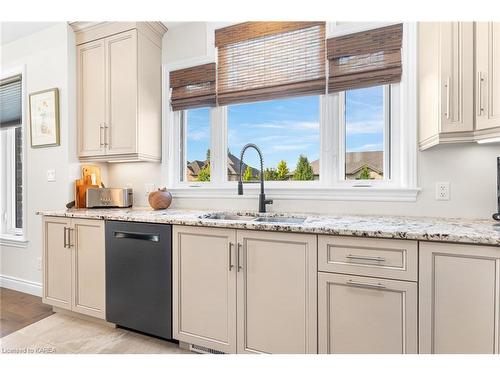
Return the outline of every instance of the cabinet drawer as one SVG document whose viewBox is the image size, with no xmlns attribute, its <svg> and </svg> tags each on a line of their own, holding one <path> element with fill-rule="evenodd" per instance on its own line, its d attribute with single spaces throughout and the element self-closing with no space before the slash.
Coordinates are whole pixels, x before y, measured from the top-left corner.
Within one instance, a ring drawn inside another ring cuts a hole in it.
<svg viewBox="0 0 500 375">
<path fill-rule="evenodd" d="M 378 277 L 413 281 L 417 281 L 417 241 L 382 239 L 341 237 L 335 236 L 319 236 L 318 241 L 318 267 L 320 271 L 360 275 L 365 276 Z"/>
</svg>

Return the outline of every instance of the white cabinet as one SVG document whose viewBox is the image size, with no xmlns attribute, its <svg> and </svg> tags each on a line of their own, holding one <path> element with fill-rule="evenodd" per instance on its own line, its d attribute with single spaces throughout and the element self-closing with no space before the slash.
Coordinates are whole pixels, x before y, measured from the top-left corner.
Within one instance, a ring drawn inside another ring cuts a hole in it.
<svg viewBox="0 0 500 375">
<path fill-rule="evenodd" d="M 417 353 L 417 283 L 409 282 L 320 272 L 318 278 L 318 311 L 319 353 L 326 354 L 394 354 Z"/>
<path fill-rule="evenodd" d="M 75 219 L 52 217 L 44 217 L 43 222 L 44 247 L 43 254 L 43 302 L 47 304 L 103 319 L 105 319 L 105 261 L 104 224 L 103 220 Z"/>
<path fill-rule="evenodd" d="M 174 226 L 173 253 L 174 339 L 229 353 L 317 353 L 316 278 L 316 235 L 307 235 L 209 228 Z"/>
<path fill-rule="evenodd" d="M 496 128 L 500 129 L 500 22 L 476 22 L 476 60 L 475 58 L 477 76 L 476 113 L 476 126 L 479 131 L 484 131 L 489 130 Z"/>
<path fill-rule="evenodd" d="M 419 143 L 421 151 L 439 144 L 469 142 L 493 139 L 500 136 L 500 81 L 498 72 L 500 64 L 500 23 L 490 22 L 419 22 L 418 55 L 419 65 L 418 73 L 419 89 Z"/>
<path fill-rule="evenodd" d="M 474 28 L 472 22 L 420 22 L 419 27 L 419 92 L 420 148 L 425 149 L 440 143 L 450 143 L 462 141 L 473 140 L 474 123 L 473 100 L 474 78 Z"/>
<path fill-rule="evenodd" d="M 237 269 L 238 276 L 237 291 L 238 353 L 267 353 L 294 354 L 317 353 L 317 303 L 316 299 L 317 283 L 317 266 L 316 235 L 250 231 L 237 231 L 238 246 Z"/>
<path fill-rule="evenodd" d="M 480 353 L 487 354 L 499 353 L 500 297 L 500 247 L 420 242 L 419 334 L 420 353 L 434 353 L 438 354 L 453 353 L 476 354 Z"/>
<path fill-rule="evenodd" d="M 318 240 L 318 278 L 318 331 L 319 353 L 326 354 L 409 354 L 417 353 L 417 282 L 418 250 L 416 241 L 346 237 L 319 235 Z"/>
<path fill-rule="evenodd" d="M 236 280 L 235 257 L 236 231 L 229 229 L 173 226 L 173 237 L 173 327 L 174 337 L 178 340 L 207 347 L 227 353 L 236 353 Z"/>
<path fill-rule="evenodd" d="M 128 23 L 104 23 L 91 27 L 79 28 L 78 23 L 71 25 L 76 29 L 77 49 L 77 83 L 78 155 L 81 160 L 108 161 L 133 160 L 158 161 L 161 159 L 161 37 L 166 30 L 157 23 Z"/>
</svg>

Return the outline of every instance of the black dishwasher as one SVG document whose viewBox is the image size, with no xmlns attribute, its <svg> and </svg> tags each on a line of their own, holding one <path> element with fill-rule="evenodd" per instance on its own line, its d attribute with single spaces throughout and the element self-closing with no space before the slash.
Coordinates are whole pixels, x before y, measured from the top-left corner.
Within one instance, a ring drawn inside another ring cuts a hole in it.
<svg viewBox="0 0 500 375">
<path fill-rule="evenodd" d="M 172 339 L 172 225 L 124 222 L 116 221 L 106 221 L 106 320 L 117 325 L 167 339 Z"/>
</svg>

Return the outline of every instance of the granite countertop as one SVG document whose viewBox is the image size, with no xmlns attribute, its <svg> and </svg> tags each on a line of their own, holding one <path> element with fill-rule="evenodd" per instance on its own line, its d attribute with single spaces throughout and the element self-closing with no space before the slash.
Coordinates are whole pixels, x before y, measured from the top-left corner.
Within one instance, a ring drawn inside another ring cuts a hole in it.
<svg viewBox="0 0 500 375">
<path fill-rule="evenodd" d="M 251 221 L 211 219 L 207 216 L 222 211 L 211 211 L 172 209 L 154 211 L 147 208 L 130 208 L 126 209 L 77 209 L 46 211 L 40 211 L 36 214 L 50 216 L 127 221 L 214 227 L 289 232 L 355 236 L 432 241 L 439 241 L 491 245 L 500 246 L 500 223 L 493 220 L 477 220 L 390 216 L 337 215 L 322 215 L 269 213 L 265 214 L 249 213 L 237 213 L 248 216 L 267 216 L 276 217 L 283 216 L 305 218 L 304 222 L 299 224 L 259 222 Z"/>
</svg>

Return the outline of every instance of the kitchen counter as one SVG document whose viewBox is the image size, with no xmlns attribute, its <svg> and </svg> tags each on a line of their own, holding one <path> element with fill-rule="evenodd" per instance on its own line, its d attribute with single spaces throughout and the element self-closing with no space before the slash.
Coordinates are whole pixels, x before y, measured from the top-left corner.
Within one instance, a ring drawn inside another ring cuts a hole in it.
<svg viewBox="0 0 500 375">
<path fill-rule="evenodd" d="M 36 212 L 41 215 L 62 217 L 159 223 L 198 226 L 273 231 L 369 237 L 431 241 L 438 241 L 479 244 L 500 246 L 500 224 L 492 220 L 475 220 L 411 217 L 388 216 L 334 215 L 280 214 L 275 213 L 259 214 L 259 216 L 289 216 L 307 218 L 304 222 L 299 224 L 255 222 L 251 221 L 210 219 L 206 216 L 220 211 L 210 211 L 171 209 L 155 211 L 147 208 L 130 208 L 126 209 L 74 209 Z M 249 213 L 242 214 L 257 215 Z"/>
</svg>

